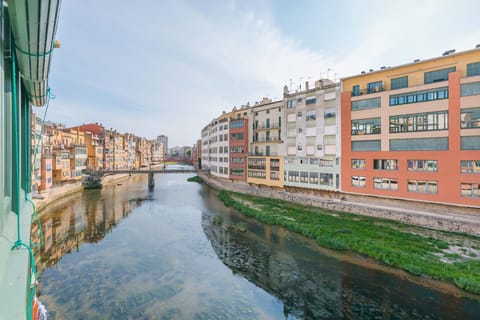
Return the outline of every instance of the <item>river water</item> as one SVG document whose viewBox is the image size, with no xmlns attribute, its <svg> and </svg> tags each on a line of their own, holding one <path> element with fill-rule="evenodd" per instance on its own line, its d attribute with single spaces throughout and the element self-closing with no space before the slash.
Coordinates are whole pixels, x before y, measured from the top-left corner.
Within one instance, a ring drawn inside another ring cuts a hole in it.
<svg viewBox="0 0 480 320">
<path fill-rule="evenodd" d="M 189 174 L 165 174 L 155 176 L 155 190 L 148 191 L 146 176 L 133 176 L 126 180 L 99 190 L 87 190 L 51 205 L 40 216 L 44 237 L 43 245 L 35 247 L 37 269 L 40 275 L 39 298 L 47 306 L 49 319 L 480 319 L 480 297 L 469 295 L 449 285 L 419 278 L 388 268 L 354 254 L 342 253 L 318 248 L 314 242 L 280 228 L 264 225 L 222 205 L 214 191 L 205 186 L 185 181 Z M 39 240 L 39 228 L 33 225 L 32 239 Z"/>
</svg>

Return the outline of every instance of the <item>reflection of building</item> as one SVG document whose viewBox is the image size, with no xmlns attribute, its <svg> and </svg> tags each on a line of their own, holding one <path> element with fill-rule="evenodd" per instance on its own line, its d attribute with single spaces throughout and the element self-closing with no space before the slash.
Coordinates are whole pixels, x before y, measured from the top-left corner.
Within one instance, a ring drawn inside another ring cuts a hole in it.
<svg viewBox="0 0 480 320">
<path fill-rule="evenodd" d="M 100 191 L 86 194 L 60 200 L 53 206 L 48 208 L 47 214 L 42 213 L 40 216 L 44 240 L 44 244 L 42 247 L 34 246 L 35 255 L 41 257 L 37 261 L 37 270 L 42 271 L 47 267 L 53 265 L 67 253 L 78 250 L 79 246 L 84 242 L 97 242 L 104 238 L 105 235 L 128 215 L 139 203 L 131 201 L 126 198 L 121 199 L 110 194 L 102 198 Z M 40 243 L 40 235 L 38 225 L 34 223 L 31 230 L 33 243 Z M 68 202 L 68 206 L 64 205 Z"/>
<path fill-rule="evenodd" d="M 343 141 L 342 178 L 342 190 L 348 192 L 397 198 L 473 206 L 480 206 L 480 185 L 478 175 L 472 169 L 480 159 L 480 48 L 458 53 L 446 52 L 443 56 L 362 74 L 343 79 L 342 108 L 342 137 Z"/>
<path fill-rule="evenodd" d="M 446 318 L 455 319 L 478 319 L 478 310 L 477 301 L 455 297 L 450 293 L 421 286 L 422 281 L 412 281 L 396 270 L 390 269 L 369 262 L 362 258 L 356 259 L 349 254 L 342 256 L 343 260 L 338 257 L 343 254 L 337 252 L 334 257 L 315 248 L 315 244 L 299 236 L 295 236 L 280 227 L 267 225 L 254 221 L 249 221 L 225 215 L 223 225 L 214 224 L 214 216 L 205 212 L 202 216 L 202 228 L 218 258 L 234 273 L 239 275 L 276 297 L 282 302 L 285 318 L 314 319 L 391 319 L 400 317 L 406 319 Z M 247 232 L 230 231 L 225 225 L 239 223 L 247 224 Z"/>
</svg>

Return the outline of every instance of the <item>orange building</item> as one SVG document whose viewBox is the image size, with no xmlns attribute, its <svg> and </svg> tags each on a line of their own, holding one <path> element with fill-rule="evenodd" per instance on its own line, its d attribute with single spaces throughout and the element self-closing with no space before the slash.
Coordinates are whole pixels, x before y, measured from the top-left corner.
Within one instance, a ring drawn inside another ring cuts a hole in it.
<svg viewBox="0 0 480 320">
<path fill-rule="evenodd" d="M 439 57 L 423 61 L 416 60 L 412 63 L 366 73 L 342 79 L 342 99 L 341 103 L 342 119 L 342 192 L 469 206 L 480 207 L 480 47 L 472 50 L 456 53 L 452 49 Z"/>
</svg>

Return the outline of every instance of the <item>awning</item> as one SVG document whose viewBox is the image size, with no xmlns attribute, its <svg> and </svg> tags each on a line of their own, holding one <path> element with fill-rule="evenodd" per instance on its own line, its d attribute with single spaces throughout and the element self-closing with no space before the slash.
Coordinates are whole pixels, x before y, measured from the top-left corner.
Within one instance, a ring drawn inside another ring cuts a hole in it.
<svg viewBox="0 0 480 320">
<path fill-rule="evenodd" d="M 55 43 L 55 35 L 57 26 L 61 0 L 8 0 L 8 10 L 14 38 L 15 42 L 15 51 L 19 67 L 23 77 L 23 82 L 30 100 L 34 106 L 41 106 L 45 105 L 47 98 L 48 75 L 50 67 L 51 59 Z"/>
</svg>

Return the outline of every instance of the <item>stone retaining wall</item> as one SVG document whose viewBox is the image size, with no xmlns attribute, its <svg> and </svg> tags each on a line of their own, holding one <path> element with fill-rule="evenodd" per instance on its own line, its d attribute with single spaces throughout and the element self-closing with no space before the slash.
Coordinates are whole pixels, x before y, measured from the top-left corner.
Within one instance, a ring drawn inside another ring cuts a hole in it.
<svg viewBox="0 0 480 320">
<path fill-rule="evenodd" d="M 379 218 L 389 219 L 439 230 L 466 233 L 480 237 L 480 210 L 470 208 L 447 206 L 443 208 L 439 205 L 435 204 L 430 205 L 432 210 L 425 210 L 429 207 L 424 203 L 420 203 L 418 209 L 415 209 L 415 203 L 402 200 L 391 200 L 390 205 L 388 199 L 380 199 L 377 203 L 376 199 L 368 198 L 369 202 L 364 201 L 363 196 L 360 196 L 358 201 L 355 201 L 354 196 L 350 195 L 330 197 L 322 197 L 315 195 L 299 193 L 295 193 L 263 187 L 251 186 L 245 182 L 237 181 L 233 182 L 225 179 L 215 178 L 210 175 L 199 173 L 200 176 L 208 186 L 218 190 L 225 190 L 257 196 L 284 200 L 311 206 L 324 208 L 337 211 L 341 211 Z"/>
<path fill-rule="evenodd" d="M 49 205 L 59 199 L 73 194 L 77 192 L 83 191 L 83 187 L 81 182 L 76 182 L 71 184 L 66 185 L 57 188 L 53 188 L 48 191 L 41 194 L 44 199 L 35 199 L 33 200 L 35 204 L 37 212 L 44 210 Z M 102 182 L 103 186 L 116 183 L 116 182 L 130 178 L 128 174 L 114 174 L 102 178 Z"/>
</svg>

